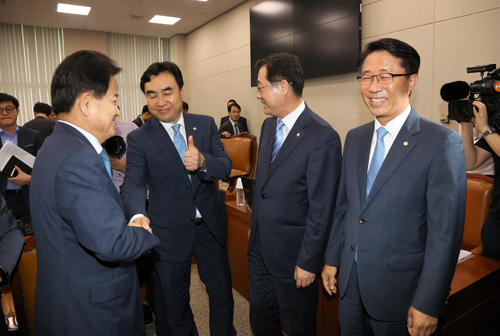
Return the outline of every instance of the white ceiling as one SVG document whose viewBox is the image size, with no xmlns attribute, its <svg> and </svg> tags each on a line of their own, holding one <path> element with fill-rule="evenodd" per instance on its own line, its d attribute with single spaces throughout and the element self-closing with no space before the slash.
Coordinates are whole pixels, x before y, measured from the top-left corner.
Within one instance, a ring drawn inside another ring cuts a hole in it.
<svg viewBox="0 0 500 336">
<path fill-rule="evenodd" d="M 246 1 L 244 0 L 210 0 L 203 2 L 195 0 L 52 0 L 0 0 L 0 22 L 44 27 L 65 28 L 118 33 L 135 35 L 156 36 L 168 38 L 178 34 L 187 34 L 206 23 Z M 56 12 L 58 2 L 69 4 L 93 7 L 88 16 L 65 14 Z M 172 16 L 182 18 L 175 25 L 169 25 L 156 24 L 147 22 L 155 15 Z M 132 19 L 131 15 L 142 17 L 138 19 Z"/>
</svg>

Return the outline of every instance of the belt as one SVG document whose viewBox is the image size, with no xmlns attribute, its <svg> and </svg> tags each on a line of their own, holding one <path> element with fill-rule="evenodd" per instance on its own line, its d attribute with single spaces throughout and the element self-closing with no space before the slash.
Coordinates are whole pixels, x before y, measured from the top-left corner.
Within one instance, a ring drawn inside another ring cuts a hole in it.
<svg viewBox="0 0 500 336">
<path fill-rule="evenodd" d="M 204 219 L 200 217 L 198 218 L 194 218 L 190 220 L 194 222 L 196 226 L 200 225 L 204 223 Z"/>
<path fill-rule="evenodd" d="M 9 194 L 15 194 L 17 195 L 22 193 L 22 189 L 9 189 L 4 193 Z"/>
</svg>

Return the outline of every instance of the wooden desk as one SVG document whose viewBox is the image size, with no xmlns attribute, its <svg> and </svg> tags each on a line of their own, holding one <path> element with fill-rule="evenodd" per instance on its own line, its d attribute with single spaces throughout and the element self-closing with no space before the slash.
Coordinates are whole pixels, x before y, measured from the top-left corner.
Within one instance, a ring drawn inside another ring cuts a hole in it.
<svg viewBox="0 0 500 336">
<path fill-rule="evenodd" d="M 440 322 L 436 336 L 473 336 L 477 335 L 486 336 L 498 336 L 500 329 L 495 329 L 494 322 L 500 324 L 500 262 L 480 256 L 474 256 L 457 265 L 456 271 L 451 286 L 451 291 L 447 307 L 447 314 Z M 230 197 L 225 201 L 228 212 L 228 253 L 232 276 L 233 288 L 249 301 L 249 274 L 248 263 L 246 255 L 248 246 L 248 231 L 250 227 L 251 213 L 245 207 L 237 206 L 235 200 Z M 327 295 L 320 284 L 320 293 L 317 322 L 317 335 L 338 336 L 338 300 Z"/>
</svg>

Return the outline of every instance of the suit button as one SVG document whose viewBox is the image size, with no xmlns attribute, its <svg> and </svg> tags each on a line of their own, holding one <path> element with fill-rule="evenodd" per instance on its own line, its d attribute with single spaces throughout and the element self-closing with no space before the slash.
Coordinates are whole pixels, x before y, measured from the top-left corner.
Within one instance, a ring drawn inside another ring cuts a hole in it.
<svg viewBox="0 0 500 336">
<path fill-rule="evenodd" d="M 365 223 L 365 219 L 363 218 L 362 217 L 359 221 L 360 224 L 364 224 Z"/>
<path fill-rule="evenodd" d="M 265 195 L 261 195 L 261 197 L 263 200 L 267 198 L 266 197 Z"/>
<path fill-rule="evenodd" d="M 196 201 L 194 200 L 196 200 L 196 196 L 192 196 L 192 200 Z"/>
<path fill-rule="evenodd" d="M 351 251 L 353 251 L 354 253 L 355 248 L 352 244 L 350 247 Z"/>
</svg>

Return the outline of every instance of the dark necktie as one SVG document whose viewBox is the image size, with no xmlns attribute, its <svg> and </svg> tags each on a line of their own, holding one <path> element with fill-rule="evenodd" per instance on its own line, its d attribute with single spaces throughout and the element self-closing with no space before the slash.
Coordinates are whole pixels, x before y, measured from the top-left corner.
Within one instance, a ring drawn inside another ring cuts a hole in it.
<svg viewBox="0 0 500 336">
<path fill-rule="evenodd" d="M 110 161 L 108 154 L 105 149 L 101 149 L 103 150 L 100 153 L 100 155 L 106 167 L 106 169 L 111 179 L 112 179 L 112 175 Z"/>
<path fill-rule="evenodd" d="M 239 134 L 240 133 L 239 128 L 237 123 L 234 124 L 234 129 L 235 135 Z"/>
</svg>

